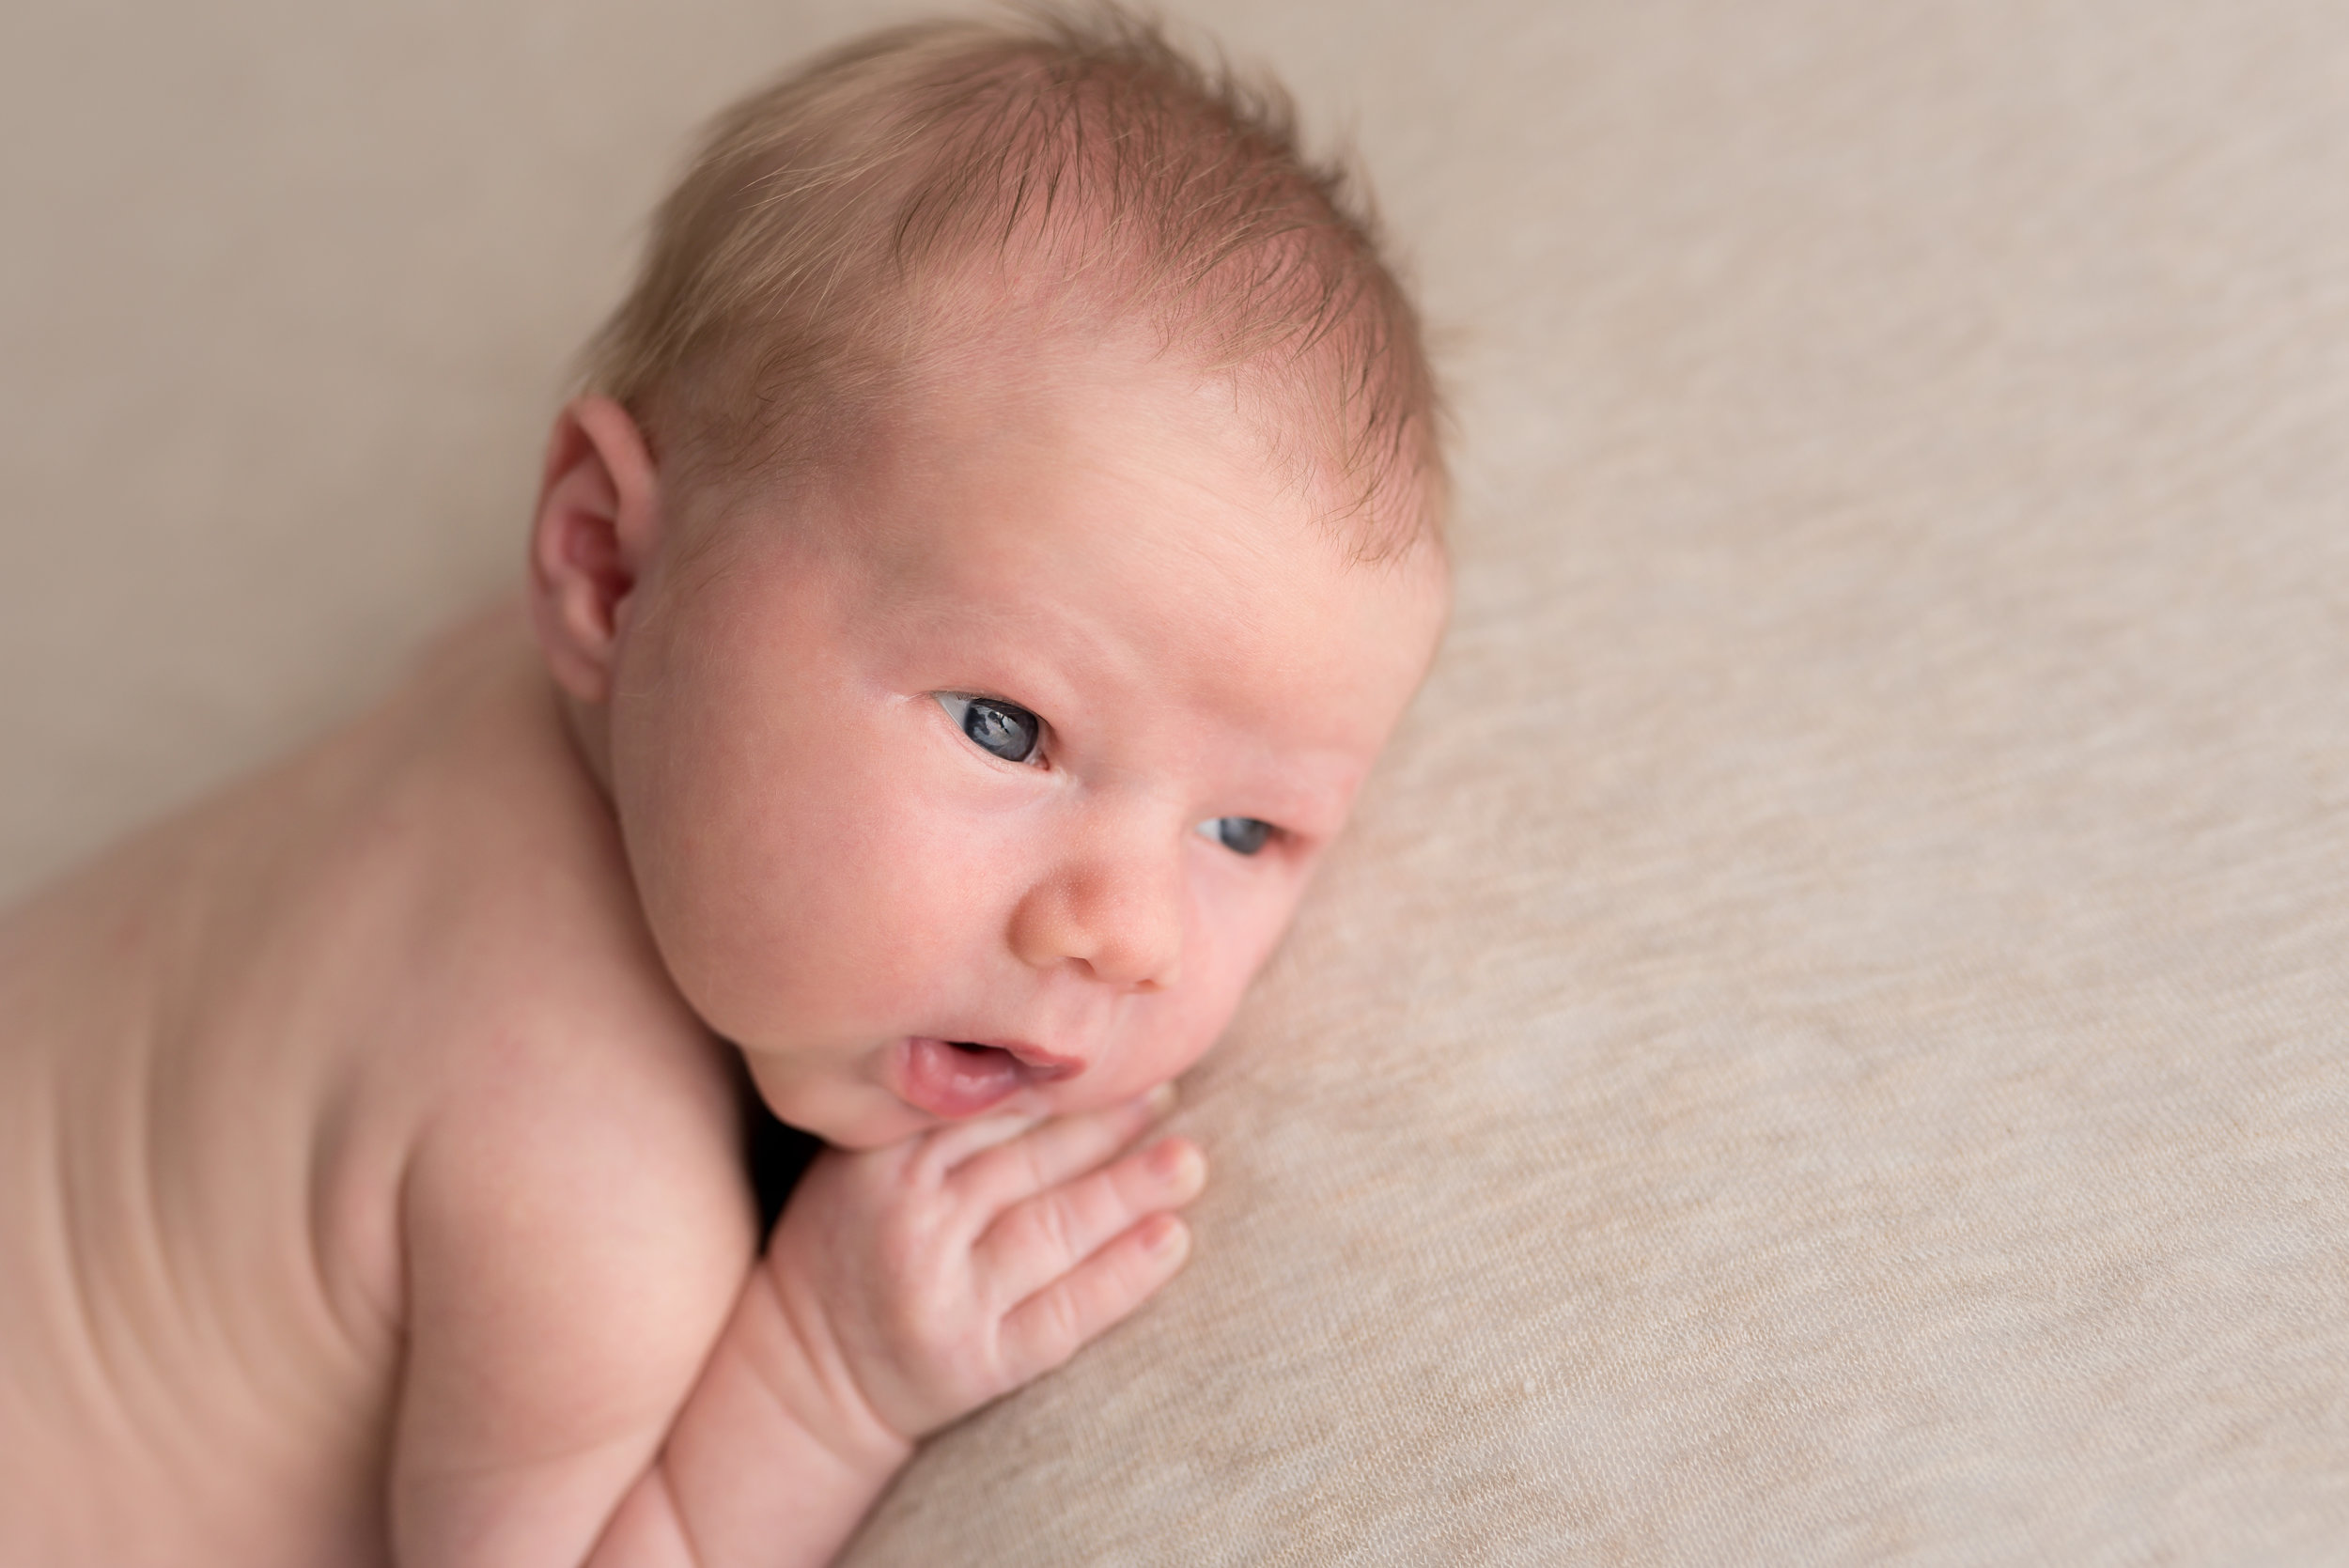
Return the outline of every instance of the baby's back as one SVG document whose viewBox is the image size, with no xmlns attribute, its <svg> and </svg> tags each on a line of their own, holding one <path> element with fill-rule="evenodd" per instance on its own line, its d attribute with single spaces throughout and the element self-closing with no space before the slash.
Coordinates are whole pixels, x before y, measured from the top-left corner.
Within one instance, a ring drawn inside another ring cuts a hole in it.
<svg viewBox="0 0 2349 1568">
<path fill-rule="evenodd" d="M 314 1560 L 370 1560 L 365 1542 L 286 1517 L 283 1499 L 348 1492 L 379 1438 L 356 1414 L 382 1403 L 394 1343 L 350 1277 L 334 1280 L 321 1247 L 355 1175 L 342 1151 L 319 1146 L 322 1042 L 187 1016 L 219 901 L 203 884 L 207 868 L 244 846 L 252 825 L 215 809 L 148 834 L 0 925 L 0 1363 L 9 1399 L 0 1413 L 0 1462 L 14 1505 L 0 1521 L 0 1557 L 9 1560 L 152 1560 L 195 1541 L 277 1543 Z M 315 1522 L 353 1518 L 360 1498 L 348 1495 Z"/>
<path fill-rule="evenodd" d="M 616 864 L 510 616 L 457 638 L 392 702 L 321 747 L 128 843 L 0 921 L 0 1561 L 366 1562 L 383 1556 L 382 1493 L 401 1350 L 400 1181 L 420 1129 L 491 1049 L 519 986 L 545 994 L 548 919 L 528 903 L 554 899 L 575 925 Z"/>
</svg>

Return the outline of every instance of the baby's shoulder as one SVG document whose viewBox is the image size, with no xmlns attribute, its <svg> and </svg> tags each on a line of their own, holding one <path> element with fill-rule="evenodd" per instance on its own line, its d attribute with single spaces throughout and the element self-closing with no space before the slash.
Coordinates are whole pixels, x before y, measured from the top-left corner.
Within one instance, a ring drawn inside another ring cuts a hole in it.
<svg viewBox="0 0 2349 1568">
<path fill-rule="evenodd" d="M 600 1169 L 636 1157 L 740 1184 L 740 1076 L 729 1047 L 710 1034 L 677 991 L 643 919 L 623 847 L 608 807 L 554 721 L 544 678 L 526 659 L 523 674 L 488 699 L 417 807 L 439 839 L 437 918 L 421 924 L 410 975 L 431 987 L 429 1056 L 439 1099 L 430 1120 L 448 1137 L 464 1128 L 469 1158 L 498 1165 L 575 1144 Z"/>
<path fill-rule="evenodd" d="M 403 1193 L 412 1250 L 420 1240 L 457 1253 L 488 1247 L 573 1252 L 575 1266 L 608 1255 L 611 1273 L 670 1271 L 687 1280 L 739 1269 L 756 1239 L 743 1165 L 740 1068 L 677 995 L 644 923 L 612 815 L 563 733 L 547 682 L 518 627 L 491 621 L 428 665 L 410 706 L 423 717 L 407 732 L 386 725 L 387 742 L 413 751 L 381 769 L 389 786 L 362 833 L 383 876 L 403 882 L 392 940 L 371 957 L 386 1015 L 400 1020 L 368 1053 L 389 1098 L 409 1101 L 412 1121 Z"/>
</svg>

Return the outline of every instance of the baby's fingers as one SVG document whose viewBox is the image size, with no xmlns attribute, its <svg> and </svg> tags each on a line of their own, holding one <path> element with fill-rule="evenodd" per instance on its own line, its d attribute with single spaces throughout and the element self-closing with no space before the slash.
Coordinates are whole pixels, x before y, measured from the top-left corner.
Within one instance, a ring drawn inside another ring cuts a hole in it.
<svg viewBox="0 0 2349 1568">
<path fill-rule="evenodd" d="M 1022 1302 L 1072 1270 L 1145 1217 L 1188 1203 L 1204 1186 L 1205 1161 L 1196 1146 L 1180 1138 L 1168 1138 L 1090 1174 L 1035 1195 L 1006 1209 L 984 1233 L 972 1250 L 976 1281 L 983 1300 L 1008 1304 Z"/>
<path fill-rule="evenodd" d="M 952 1183 L 973 1213 L 988 1218 L 1022 1200 L 1088 1172 L 1128 1146 L 1173 1105 L 1173 1086 L 1162 1085 L 1154 1094 L 1092 1112 L 1055 1118 L 1015 1139 L 970 1155 L 952 1174 Z"/>
<path fill-rule="evenodd" d="M 1084 1344 L 1130 1313 L 1180 1268 L 1189 1250 L 1189 1229 L 1174 1215 L 1159 1213 L 1137 1224 L 1055 1281 L 1023 1301 L 1003 1319 L 998 1341 L 1003 1368 L 1012 1383 L 1023 1383 L 1063 1363 Z"/>
<path fill-rule="evenodd" d="M 984 1153 L 1026 1135 L 1038 1126 L 1040 1118 L 1031 1114 L 1002 1113 L 947 1125 L 925 1136 L 922 1141 L 924 1157 L 934 1171 L 946 1174 Z"/>
</svg>

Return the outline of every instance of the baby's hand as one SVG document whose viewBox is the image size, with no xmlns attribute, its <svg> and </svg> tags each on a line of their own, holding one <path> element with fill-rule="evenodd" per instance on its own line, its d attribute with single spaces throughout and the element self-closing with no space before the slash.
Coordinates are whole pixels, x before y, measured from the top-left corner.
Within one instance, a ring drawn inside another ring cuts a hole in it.
<svg viewBox="0 0 2349 1568">
<path fill-rule="evenodd" d="M 1188 1250 L 1188 1229 L 1170 1212 L 1194 1198 L 1205 1181 L 1205 1158 L 1188 1140 L 1171 1136 L 1119 1157 L 1172 1099 L 1164 1091 L 1109 1110 L 1042 1122 L 1005 1115 L 954 1125 L 868 1153 L 826 1152 L 808 1170 L 773 1234 L 765 1263 L 775 1295 L 848 1432 L 870 1433 L 872 1422 L 909 1443 L 1050 1370 L 1137 1307 L 1178 1270 Z"/>
</svg>

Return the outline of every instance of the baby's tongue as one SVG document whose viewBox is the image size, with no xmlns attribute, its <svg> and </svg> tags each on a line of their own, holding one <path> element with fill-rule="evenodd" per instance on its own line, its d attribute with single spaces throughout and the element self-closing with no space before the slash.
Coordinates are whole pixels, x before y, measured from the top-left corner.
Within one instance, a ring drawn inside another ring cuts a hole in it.
<svg viewBox="0 0 2349 1568">
<path fill-rule="evenodd" d="M 961 1046 L 932 1038 L 914 1038 L 908 1043 L 901 1094 L 909 1103 L 929 1113 L 953 1120 L 973 1115 L 1002 1101 L 1020 1087 L 1026 1077 L 1019 1062 L 1007 1052 L 994 1048 Z"/>
</svg>

